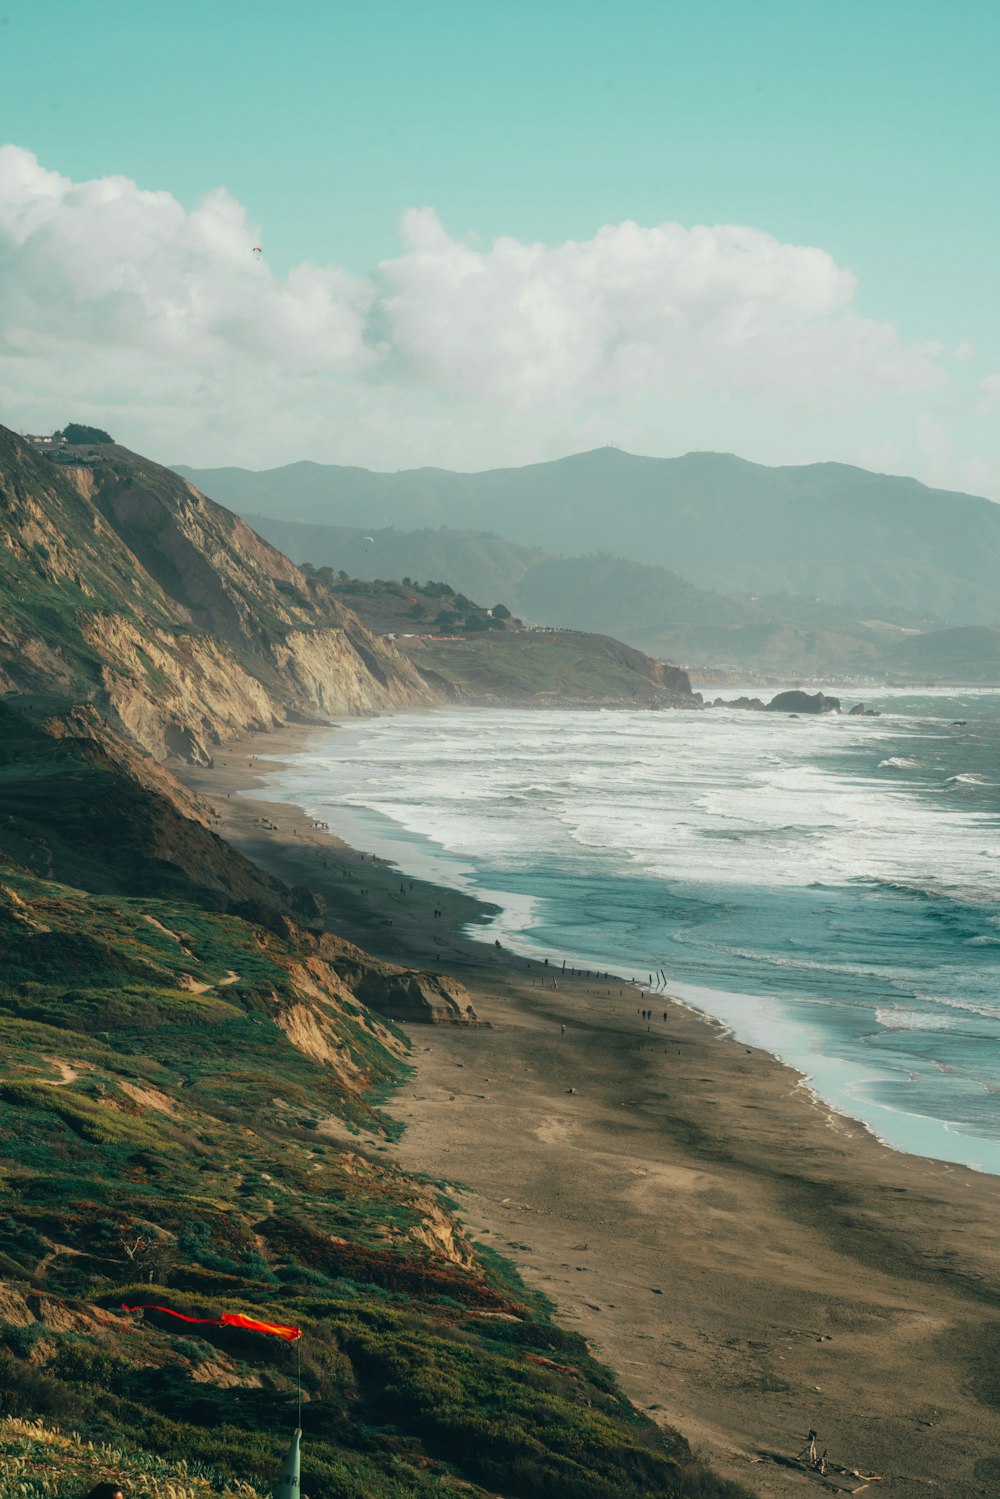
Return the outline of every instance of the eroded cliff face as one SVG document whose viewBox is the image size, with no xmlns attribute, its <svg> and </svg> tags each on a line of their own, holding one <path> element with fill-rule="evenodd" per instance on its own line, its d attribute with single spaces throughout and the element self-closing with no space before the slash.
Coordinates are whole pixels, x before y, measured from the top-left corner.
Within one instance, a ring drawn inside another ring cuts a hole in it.
<svg viewBox="0 0 1000 1499">
<path fill-rule="evenodd" d="M 172 473 L 115 445 L 63 465 L 39 455 L 8 430 L 0 428 L 0 691 L 55 694 L 94 701 L 113 722 L 154 755 L 207 763 L 215 746 L 249 730 L 271 728 L 290 719 L 319 721 L 333 714 L 363 714 L 434 703 L 439 695 L 392 645 L 371 635 L 346 608 L 239 520 Z"/>
<path fill-rule="evenodd" d="M 459 980 L 430 971 L 405 968 L 373 956 L 349 941 L 330 932 L 304 929 L 296 922 L 282 916 L 275 933 L 310 954 L 308 970 L 324 974 L 324 982 L 329 986 L 332 974 L 365 1009 L 394 1020 L 440 1023 L 472 1024 L 478 1021 L 468 990 Z"/>
</svg>

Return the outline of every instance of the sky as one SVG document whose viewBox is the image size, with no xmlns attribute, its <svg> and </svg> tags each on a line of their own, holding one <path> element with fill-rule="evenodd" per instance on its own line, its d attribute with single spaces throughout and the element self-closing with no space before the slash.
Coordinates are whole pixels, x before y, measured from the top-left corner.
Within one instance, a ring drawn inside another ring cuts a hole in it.
<svg viewBox="0 0 1000 1499">
<path fill-rule="evenodd" d="M 1000 6 L 977 1 L 623 0 L 343 0 L 153 5 L 150 0 L 0 0 L 0 421 L 18 430 L 49 431 L 69 420 L 96 422 L 133 448 L 166 462 L 264 467 L 305 458 L 388 469 L 420 465 L 479 468 L 538 461 L 605 444 L 663 456 L 707 448 L 774 464 L 836 459 L 1000 498 L 1000 298 L 997 293 Z"/>
</svg>

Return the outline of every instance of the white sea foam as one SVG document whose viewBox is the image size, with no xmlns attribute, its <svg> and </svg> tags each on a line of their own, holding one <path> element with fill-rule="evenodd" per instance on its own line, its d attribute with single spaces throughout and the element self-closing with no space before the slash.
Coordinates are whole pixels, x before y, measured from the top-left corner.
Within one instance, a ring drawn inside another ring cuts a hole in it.
<svg viewBox="0 0 1000 1499">
<path fill-rule="evenodd" d="M 319 809 L 338 803 L 370 808 L 453 853 L 508 863 L 587 850 L 655 877 L 785 887 L 855 881 L 928 887 L 937 892 L 995 887 L 996 859 L 979 832 L 991 819 L 970 807 L 930 803 L 872 776 L 836 774 L 814 763 L 814 757 L 853 746 L 870 750 L 873 771 L 887 722 L 829 717 L 791 721 L 759 714 L 715 710 L 704 714 L 443 713 L 376 720 L 339 732 L 321 752 L 297 759 L 289 790 Z M 511 815 L 520 802 L 528 815 Z"/>
<path fill-rule="evenodd" d="M 693 1004 L 725 1021 L 740 1038 L 778 1053 L 804 1073 L 827 1102 L 856 1115 L 893 1144 L 1000 1172 L 1000 1119 L 983 1111 L 982 1096 L 1000 1080 L 965 1064 L 970 1046 L 991 1065 L 1000 1039 L 1000 983 L 975 982 L 975 963 L 992 974 L 1000 938 L 984 933 L 997 892 L 995 820 L 988 798 L 941 795 L 946 759 L 960 748 L 938 718 L 801 718 L 716 710 L 706 714 L 452 711 L 365 721 L 333 734 L 261 794 L 292 799 L 360 846 L 399 860 L 409 872 L 467 889 L 502 908 L 489 935 L 538 955 L 556 943 L 587 965 L 647 976 L 621 954 L 663 951 L 660 935 L 704 973 L 759 982 L 764 995 L 727 995 L 687 985 Z M 821 930 L 756 926 L 747 891 L 791 914 L 804 891 Z M 551 907 L 551 880 L 562 876 L 580 889 L 580 908 Z M 656 889 L 686 891 L 667 932 L 658 921 Z M 947 897 L 980 915 L 951 935 Z M 736 916 L 728 929 L 703 913 L 726 908 L 731 890 Z M 618 889 L 635 891 L 644 909 L 615 908 Z M 957 697 L 943 712 L 967 717 Z M 881 933 L 883 912 L 897 925 Z M 938 967 L 928 971 L 927 942 Z"/>
</svg>

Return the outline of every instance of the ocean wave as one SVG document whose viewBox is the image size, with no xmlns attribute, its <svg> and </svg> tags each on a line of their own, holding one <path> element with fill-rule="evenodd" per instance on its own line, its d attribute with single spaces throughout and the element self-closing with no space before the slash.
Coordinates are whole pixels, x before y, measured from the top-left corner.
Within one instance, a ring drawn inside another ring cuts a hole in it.
<svg viewBox="0 0 1000 1499">
<path fill-rule="evenodd" d="M 947 785 L 970 785 L 983 786 L 988 784 L 986 777 L 980 774 L 972 772 L 966 772 L 947 777 L 945 783 Z"/>
<path fill-rule="evenodd" d="M 909 769 L 919 768 L 922 762 L 914 758 L 902 756 L 891 756 L 878 762 L 878 768 Z"/>
<path fill-rule="evenodd" d="M 886 971 L 856 964 L 807 958 L 724 945 L 720 944 L 718 950 L 738 958 L 770 967 L 793 970 L 805 973 L 820 973 L 834 976 L 865 980 L 886 987 L 892 987 L 887 982 L 887 977 L 898 981 L 902 971 L 896 967 L 889 977 Z"/>
<path fill-rule="evenodd" d="M 875 1011 L 875 1017 L 882 1029 L 889 1031 L 946 1031 L 953 1030 L 960 1025 L 958 1017 L 936 1014 L 932 1011 L 878 1006 Z"/>
<path fill-rule="evenodd" d="M 857 882 L 888 893 L 912 897 L 929 902 L 942 902 L 951 901 L 961 905 L 979 908 L 996 903 L 995 890 L 982 885 L 963 883 L 957 878 L 953 881 L 929 877 L 926 881 L 891 877 L 875 878 L 861 876 Z"/>
<path fill-rule="evenodd" d="M 927 1004 L 942 1006 L 955 1011 L 975 1015 L 985 1019 L 1000 1022 L 1000 1005 L 950 994 L 946 995 L 923 993 L 917 990 L 916 997 Z"/>
</svg>

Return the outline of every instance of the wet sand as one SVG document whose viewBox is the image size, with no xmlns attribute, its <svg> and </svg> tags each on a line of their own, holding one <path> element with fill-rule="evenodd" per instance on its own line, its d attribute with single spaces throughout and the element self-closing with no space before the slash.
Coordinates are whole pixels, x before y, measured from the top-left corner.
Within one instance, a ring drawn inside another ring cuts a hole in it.
<svg viewBox="0 0 1000 1499">
<path fill-rule="evenodd" d="M 675 1426 L 724 1473 L 764 1496 L 861 1491 L 864 1477 L 806 1472 L 793 1463 L 811 1427 L 839 1466 L 881 1476 L 866 1492 L 901 1499 L 934 1493 L 956 1499 L 1000 1494 L 1000 1179 L 890 1151 L 857 1124 L 819 1105 L 792 1070 L 725 1037 L 719 1027 L 660 996 L 644 1000 L 622 983 L 574 980 L 459 934 L 479 908 L 468 898 L 416 881 L 308 826 L 301 810 L 239 798 L 263 767 L 251 755 L 278 761 L 310 743 L 310 731 L 290 730 L 228 746 L 212 770 L 184 772 L 184 779 L 214 803 L 229 839 L 277 875 L 323 894 L 331 927 L 386 958 L 442 969 L 464 980 L 487 1027 L 410 1028 L 417 1072 L 393 1108 L 408 1128 L 395 1150 L 400 1164 L 450 1181 L 471 1235 L 507 1255 L 613 1368 L 635 1404 Z M 647 1026 L 636 1011 L 651 1005 L 657 1018 Z M 253 826 L 262 815 L 278 826 L 273 833 Z"/>
</svg>

